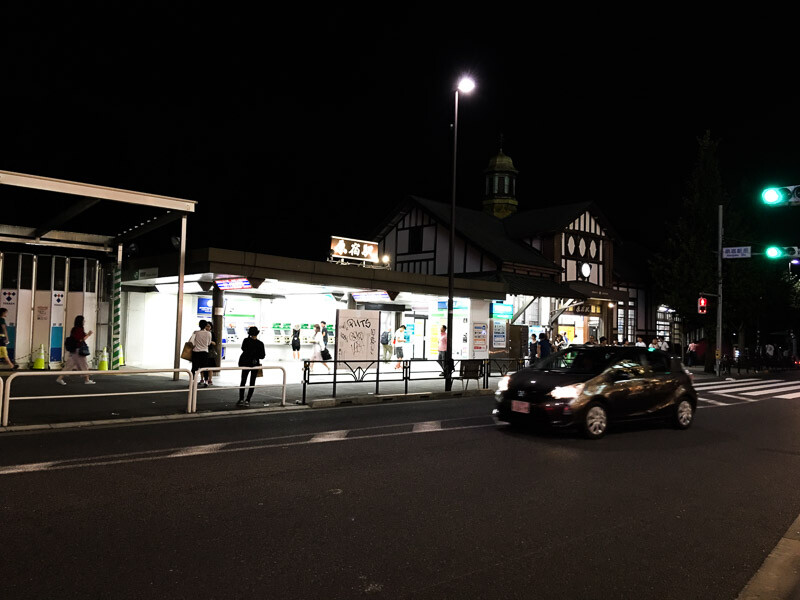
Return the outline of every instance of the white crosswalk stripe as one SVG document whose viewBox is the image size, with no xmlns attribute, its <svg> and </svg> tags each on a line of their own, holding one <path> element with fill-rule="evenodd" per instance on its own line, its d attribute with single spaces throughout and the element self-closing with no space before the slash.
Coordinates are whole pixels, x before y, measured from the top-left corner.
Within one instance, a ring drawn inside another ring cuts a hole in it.
<svg viewBox="0 0 800 600">
<path fill-rule="evenodd" d="M 800 398 L 800 382 L 794 382 L 778 379 L 741 378 L 721 381 L 710 381 L 700 382 L 694 385 L 698 393 L 709 394 L 726 399 L 731 399 L 729 403 L 698 396 L 700 402 L 705 403 L 705 407 L 731 406 L 762 401 L 773 398 L 790 399 Z"/>
<path fill-rule="evenodd" d="M 702 391 L 714 391 L 716 388 L 723 392 L 728 393 L 745 390 L 753 390 L 766 387 L 772 387 L 776 385 L 776 383 L 785 384 L 784 380 L 775 379 L 773 380 L 763 380 L 749 381 L 743 385 L 735 386 L 726 385 L 718 388 L 712 387 L 708 387 L 702 388 Z"/>
<path fill-rule="evenodd" d="M 706 398 L 698 397 L 698 400 L 704 402 L 717 406 L 726 406 L 729 404 Z"/>
<path fill-rule="evenodd" d="M 764 390 L 746 392 L 742 392 L 743 395 L 748 396 L 760 396 L 769 394 L 773 394 L 781 392 L 786 392 L 798 390 L 800 391 L 800 384 L 796 383 L 792 385 L 787 385 L 779 387 L 775 387 Z"/>
<path fill-rule="evenodd" d="M 745 382 L 761 382 L 765 380 L 753 378 L 744 378 L 742 379 L 736 379 L 720 381 L 703 382 L 694 384 L 695 389 L 703 389 L 707 388 L 712 387 L 728 386 L 738 384 Z"/>
</svg>

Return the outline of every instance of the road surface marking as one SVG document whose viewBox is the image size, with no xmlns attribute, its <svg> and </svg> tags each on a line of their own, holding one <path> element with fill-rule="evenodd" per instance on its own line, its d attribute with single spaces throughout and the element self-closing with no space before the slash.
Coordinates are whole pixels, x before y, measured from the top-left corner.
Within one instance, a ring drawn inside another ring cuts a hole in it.
<svg viewBox="0 0 800 600">
<path fill-rule="evenodd" d="M 335 441 L 342 440 L 347 437 L 348 431 L 346 430 L 341 430 L 337 431 L 324 432 L 316 435 L 309 441 L 313 443 Z"/>
<path fill-rule="evenodd" d="M 796 392 L 798 393 L 787 394 L 778 396 L 776 396 L 776 398 L 785 399 L 793 399 L 800 398 L 800 392 Z"/>
<path fill-rule="evenodd" d="M 765 390 L 749 392 L 741 392 L 745 396 L 760 396 L 773 393 L 784 392 L 796 391 L 800 390 L 800 385 L 796 384 L 782 387 L 777 387 Z"/>
<path fill-rule="evenodd" d="M 738 384 L 743 382 L 752 381 L 756 382 L 764 380 L 753 378 L 744 378 L 742 379 L 728 380 L 722 381 L 718 381 L 697 383 L 693 384 L 696 389 L 701 389 L 709 387 L 719 386 L 732 385 Z"/>
<path fill-rule="evenodd" d="M 730 404 L 717 401 L 705 398 L 698 397 L 698 400 L 712 404 L 716 406 L 729 406 Z"/>
<path fill-rule="evenodd" d="M 210 445 L 197 446 L 186 448 L 184 448 L 170 454 L 169 457 L 190 456 L 215 453 L 226 446 L 228 444 L 208 444 Z"/>
<path fill-rule="evenodd" d="M 195 446 L 99 456 L 0 467 L 0 476 L 13 474 L 126 464 L 166 459 L 181 458 L 205 454 L 217 454 L 307 445 L 321 441 L 341 440 L 350 441 L 415 434 L 413 428 L 416 423 L 406 423 L 408 430 L 346 437 L 350 431 L 376 430 L 377 426 L 354 430 L 323 432 L 316 434 L 302 434 L 236 441 L 225 444 Z M 492 427 L 496 429 L 497 425 L 492 417 L 477 417 L 472 420 L 489 421 L 475 425 L 465 425 L 432 429 L 427 431 L 445 432 Z M 382 427 L 386 428 L 398 428 L 396 424 Z M 219 446 L 214 451 L 211 446 Z M 454 421 L 464 421 L 460 418 Z"/>
<path fill-rule="evenodd" d="M 442 429 L 441 422 L 437 421 L 431 421 L 429 422 L 422 422 L 414 424 L 412 432 L 414 433 L 434 431 Z"/>
<path fill-rule="evenodd" d="M 716 389 L 720 389 L 727 393 L 745 390 L 753 390 L 768 387 L 774 387 L 778 381 L 781 384 L 786 384 L 785 380 L 763 380 L 759 382 L 749 382 L 744 385 L 733 387 L 727 386 L 716 388 L 718 387 L 708 386 L 702 389 L 703 392 L 712 392 Z"/>
</svg>

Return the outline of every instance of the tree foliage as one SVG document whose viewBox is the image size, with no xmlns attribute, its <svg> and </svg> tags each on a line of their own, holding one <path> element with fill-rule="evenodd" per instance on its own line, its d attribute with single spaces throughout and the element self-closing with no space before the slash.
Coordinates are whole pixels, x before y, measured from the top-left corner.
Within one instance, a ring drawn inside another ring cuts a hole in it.
<svg viewBox="0 0 800 600">
<path fill-rule="evenodd" d="M 717 258 L 719 238 L 719 206 L 723 212 L 723 246 L 747 246 L 754 237 L 742 210 L 725 193 L 718 160 L 719 141 L 712 138 L 709 130 L 698 141 L 697 156 L 679 208 L 667 232 L 665 241 L 651 259 L 650 264 L 659 300 L 674 309 L 681 315 L 684 331 L 691 332 L 703 329 L 710 345 L 715 343 L 717 298 L 711 296 L 707 315 L 697 314 L 697 301 L 700 293 L 717 294 L 718 267 Z M 779 311 L 789 306 L 791 288 L 786 277 L 776 271 L 774 264 L 765 265 L 763 256 L 755 256 L 749 259 L 722 259 L 723 296 L 723 351 L 734 331 L 742 335 L 748 328 L 755 329 L 760 315 L 766 310 Z"/>
</svg>

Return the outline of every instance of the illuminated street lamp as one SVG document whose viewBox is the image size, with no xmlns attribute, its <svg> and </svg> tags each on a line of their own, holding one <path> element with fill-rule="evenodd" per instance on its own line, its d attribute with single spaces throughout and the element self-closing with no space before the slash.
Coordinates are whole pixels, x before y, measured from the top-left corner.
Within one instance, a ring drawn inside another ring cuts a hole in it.
<svg viewBox="0 0 800 600">
<path fill-rule="evenodd" d="M 454 279 L 454 258 L 455 224 L 457 145 L 459 91 L 468 95 L 475 87 L 474 79 L 467 76 L 462 76 L 455 91 L 455 103 L 454 120 L 452 185 L 451 218 L 449 237 L 448 258 L 448 293 L 447 316 L 447 349 L 445 355 L 445 388 L 448 392 L 452 389 L 453 355 L 453 343 Z"/>
</svg>

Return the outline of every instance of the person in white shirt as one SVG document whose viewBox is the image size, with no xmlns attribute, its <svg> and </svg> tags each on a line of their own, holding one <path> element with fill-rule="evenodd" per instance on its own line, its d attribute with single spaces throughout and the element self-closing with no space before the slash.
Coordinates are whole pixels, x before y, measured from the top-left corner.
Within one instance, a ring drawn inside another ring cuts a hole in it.
<svg viewBox="0 0 800 600">
<path fill-rule="evenodd" d="M 398 360 L 395 366 L 395 370 L 401 368 L 404 355 L 403 350 L 405 342 L 405 334 L 406 326 L 402 324 L 396 331 L 394 337 L 394 346 L 395 348 L 394 353 Z"/>
<path fill-rule="evenodd" d="M 318 361 L 325 367 L 328 372 L 330 372 L 330 368 L 323 360 L 321 352 L 324 347 L 324 341 L 320 326 L 315 324 L 314 327 L 315 333 L 312 340 L 312 354 L 310 366 L 310 371 L 313 371 L 315 364 L 313 361 Z"/>
<path fill-rule="evenodd" d="M 663 336 L 658 336 L 658 338 L 659 349 L 669 353 L 670 347 L 669 343 L 665 340 Z"/>
<path fill-rule="evenodd" d="M 194 332 L 189 340 L 193 347 L 192 356 L 192 366 L 191 370 L 193 377 L 198 369 L 208 366 L 208 353 L 209 345 L 214 345 L 209 324 L 206 320 L 199 320 L 199 330 Z M 198 386 L 202 387 L 208 387 L 207 374 L 203 374 L 203 379 Z"/>
<path fill-rule="evenodd" d="M 646 345 L 643 340 L 642 336 L 637 336 L 637 340 L 635 344 L 635 346 L 640 347 L 646 347 Z"/>
</svg>

